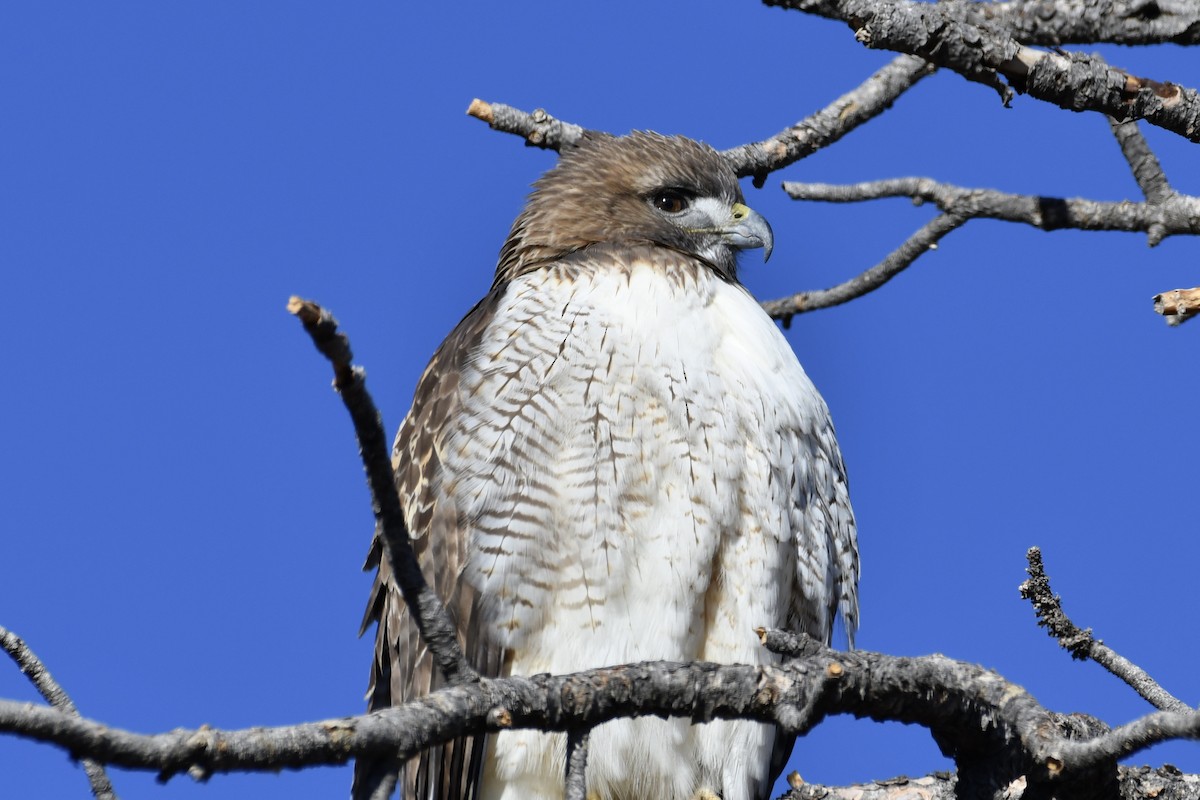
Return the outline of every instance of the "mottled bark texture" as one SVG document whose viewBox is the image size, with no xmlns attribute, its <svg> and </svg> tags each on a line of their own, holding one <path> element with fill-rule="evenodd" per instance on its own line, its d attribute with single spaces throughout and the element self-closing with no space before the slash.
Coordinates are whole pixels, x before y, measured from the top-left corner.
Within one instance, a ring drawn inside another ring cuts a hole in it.
<svg viewBox="0 0 1200 800">
<path fill-rule="evenodd" d="M 1131 75 L 1107 64 L 1098 56 L 1073 52 L 1041 50 L 1022 44 L 1012 30 L 980 13 L 964 13 L 965 3 L 933 4 L 896 0 L 763 0 L 768 5 L 779 6 L 846 22 L 854 31 L 856 39 L 867 46 L 920 56 L 935 64 L 997 89 L 1007 104 L 1013 90 L 1073 111 L 1091 110 L 1106 113 L 1121 120 L 1141 119 L 1195 141 L 1200 141 L 1200 97 L 1193 88 Z"/>
<path fill-rule="evenodd" d="M 1193 0 L 1013 0 L 1009 2 L 976 2 L 972 0 L 952 0 L 942 5 L 954 9 L 953 13 L 975 23 L 996 22 L 1005 26 L 1015 38 L 1026 44 L 1051 47 L 1059 45 L 1109 43 L 1127 45 L 1148 45 L 1166 43 L 1185 45 L 1200 44 L 1200 5 Z"/>
</svg>

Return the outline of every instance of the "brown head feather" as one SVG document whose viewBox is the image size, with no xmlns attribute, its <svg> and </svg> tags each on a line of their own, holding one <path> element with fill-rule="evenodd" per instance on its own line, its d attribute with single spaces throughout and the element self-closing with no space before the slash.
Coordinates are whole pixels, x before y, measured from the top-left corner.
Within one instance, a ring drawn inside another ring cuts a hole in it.
<svg viewBox="0 0 1200 800">
<path fill-rule="evenodd" d="M 666 136 L 652 132 L 635 132 L 621 138 L 588 133 L 577 147 L 563 152 L 557 165 L 540 178 L 502 248 L 493 285 L 498 286 L 568 254 L 602 242 L 658 245 L 697 255 L 693 236 L 653 213 L 648 201 L 657 190 L 684 189 L 695 196 L 720 198 L 730 204 L 744 200 L 735 174 L 719 153 L 707 145 L 681 136 Z M 722 265 L 722 272 L 732 272 L 732 265 Z"/>
</svg>

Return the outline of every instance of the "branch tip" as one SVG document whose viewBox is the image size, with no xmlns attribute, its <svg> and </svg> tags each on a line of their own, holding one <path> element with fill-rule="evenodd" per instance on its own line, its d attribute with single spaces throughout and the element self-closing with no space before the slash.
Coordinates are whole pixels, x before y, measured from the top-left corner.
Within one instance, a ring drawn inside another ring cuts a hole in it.
<svg viewBox="0 0 1200 800">
<path fill-rule="evenodd" d="M 491 104 L 478 98 L 474 98 L 471 102 L 466 112 L 469 115 L 490 124 L 493 122 L 494 118 L 493 110 Z"/>
<path fill-rule="evenodd" d="M 1178 289 L 1158 294 L 1153 299 L 1155 313 L 1165 316 L 1169 325 L 1178 325 L 1200 313 L 1200 286 L 1188 289 Z"/>
</svg>

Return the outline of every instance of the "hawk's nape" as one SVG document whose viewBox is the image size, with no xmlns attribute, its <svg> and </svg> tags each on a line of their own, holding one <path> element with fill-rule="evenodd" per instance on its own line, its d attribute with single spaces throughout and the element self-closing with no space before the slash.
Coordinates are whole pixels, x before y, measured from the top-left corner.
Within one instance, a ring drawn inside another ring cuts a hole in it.
<svg viewBox="0 0 1200 800">
<path fill-rule="evenodd" d="M 588 136 L 539 181 L 502 248 L 492 288 L 441 345 L 418 383 L 413 404 L 396 437 L 394 463 L 406 518 L 423 571 L 450 609 L 469 660 L 485 675 L 560 673 L 648 659 L 760 664 L 776 661 L 755 636 L 756 627 L 788 627 L 827 641 L 839 613 L 851 637 L 857 625 L 858 548 L 844 469 L 828 411 L 782 335 L 737 279 L 737 252 L 774 244 L 769 224 L 745 205 L 736 177 L 714 149 L 681 137 L 636 132 L 626 137 Z M 754 722 L 645 719 L 612 721 L 592 731 L 587 772 L 589 794 L 608 800 L 766 797 L 791 747 L 771 726 Z M 440 746 L 408 763 L 360 762 L 358 775 L 400 769 L 406 798 L 561 798 L 563 790 L 565 735 L 508 731 Z M 376 543 L 367 566 L 379 570 L 364 624 L 378 623 L 369 704 L 375 710 L 436 690 L 438 677 Z"/>
</svg>

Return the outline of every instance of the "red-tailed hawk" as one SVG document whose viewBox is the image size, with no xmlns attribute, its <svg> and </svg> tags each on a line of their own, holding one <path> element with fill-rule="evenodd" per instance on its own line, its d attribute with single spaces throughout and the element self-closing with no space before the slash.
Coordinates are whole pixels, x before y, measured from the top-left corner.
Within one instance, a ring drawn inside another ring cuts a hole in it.
<svg viewBox="0 0 1200 800">
<path fill-rule="evenodd" d="M 443 342 L 422 377 L 394 445 L 394 464 L 406 518 L 422 568 L 454 617 L 467 656 L 483 675 L 557 673 L 644 660 L 773 663 L 754 632 L 760 626 L 800 630 L 828 642 L 838 612 L 851 636 L 856 628 L 858 556 L 845 472 L 827 409 L 781 334 L 736 277 L 738 250 L 773 246 L 770 225 L 745 205 L 736 177 L 717 151 L 686 138 L 637 133 L 621 138 L 589 135 L 538 182 L 502 249 L 492 288 Z M 646 718 L 606 723 L 591 734 L 587 772 L 589 796 L 606 800 L 749 800 L 766 797 L 790 747 L 771 726 L 741 720 L 692 725 L 687 720 Z M 513 730 L 441 747 L 404 765 L 406 798 L 561 798 L 566 736 Z M 428 693 L 440 680 L 375 541 L 367 566 L 379 571 L 363 625 L 378 622 L 369 707 L 386 707 Z M 399 764 L 359 764 L 359 770 L 397 769 Z"/>
</svg>

